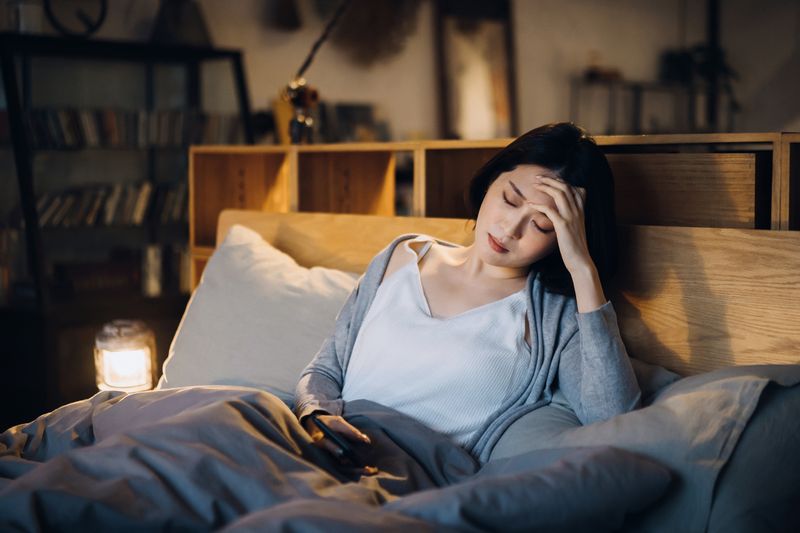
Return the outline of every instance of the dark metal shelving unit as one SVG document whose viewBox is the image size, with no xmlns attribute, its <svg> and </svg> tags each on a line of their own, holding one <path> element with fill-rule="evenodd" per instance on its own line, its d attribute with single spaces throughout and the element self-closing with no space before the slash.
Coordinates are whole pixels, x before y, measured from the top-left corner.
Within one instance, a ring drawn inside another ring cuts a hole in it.
<svg viewBox="0 0 800 533">
<path fill-rule="evenodd" d="M 231 61 L 245 141 L 248 145 L 254 142 L 249 98 L 240 51 L 184 45 L 166 45 L 110 40 L 90 40 L 79 38 L 0 33 L 0 63 L 8 109 L 9 128 L 11 132 L 23 218 L 25 225 L 27 259 L 35 285 L 36 307 L 45 310 L 50 308 L 44 272 L 42 240 L 35 205 L 33 162 L 34 150 L 25 134 L 24 114 L 30 107 L 31 98 L 30 59 L 34 57 L 56 57 L 137 62 L 146 64 L 146 110 L 153 111 L 155 102 L 153 68 L 157 64 L 182 64 L 188 69 L 187 100 L 189 109 L 198 109 L 201 100 L 199 78 L 199 66 L 202 61 L 223 59 Z M 159 147 L 148 147 L 149 178 L 152 182 L 155 172 L 155 152 Z M 21 75 L 16 74 L 15 57 L 20 59 Z"/>
<path fill-rule="evenodd" d="M 144 64 L 144 111 L 154 111 L 156 106 L 155 71 L 157 65 L 177 65 L 186 68 L 185 111 L 200 111 L 201 101 L 200 71 L 202 62 L 220 60 L 230 61 L 244 141 L 253 145 L 254 139 L 250 105 L 241 51 L 189 45 L 167 45 L 115 40 L 102 40 L 0 32 L 0 67 L 7 104 L 7 113 L 11 142 L 14 158 L 24 232 L 27 264 L 33 284 L 30 301 L 13 302 L 0 308 L 0 316 L 5 324 L 2 328 L 2 373 L 8 377 L 2 380 L 3 395 L 18 402 L 29 402 L 32 414 L 73 399 L 54 397 L 53 359 L 57 357 L 52 329 L 102 320 L 112 306 L 102 298 L 78 298 L 66 301 L 53 297 L 46 278 L 45 245 L 36 210 L 34 159 L 36 153 L 48 150 L 32 147 L 25 125 L 26 114 L 32 107 L 31 59 L 46 57 L 74 60 L 95 60 Z M 130 294 L 130 309 L 163 317 L 166 313 L 177 314 L 176 324 L 189 296 L 165 293 L 161 299 L 148 299 Z M 155 181 L 157 153 L 169 147 L 151 145 L 146 147 L 86 147 L 91 150 L 141 150 L 147 153 L 147 180 Z M 139 232 L 144 242 L 159 242 L 158 227 L 149 224 Z M 77 235 L 92 238 L 91 232 L 81 231 Z M 39 379 L 40 384 L 20 383 Z M 81 151 L 70 148 L 58 151 Z M 120 302 L 119 296 L 111 299 Z"/>
</svg>

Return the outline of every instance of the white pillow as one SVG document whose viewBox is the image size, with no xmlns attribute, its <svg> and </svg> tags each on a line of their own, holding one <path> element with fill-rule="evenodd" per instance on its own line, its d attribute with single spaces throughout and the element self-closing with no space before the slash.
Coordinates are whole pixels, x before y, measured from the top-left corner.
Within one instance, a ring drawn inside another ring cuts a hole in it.
<svg viewBox="0 0 800 533">
<path fill-rule="evenodd" d="M 359 274 L 320 267 L 307 268 L 297 265 L 293 258 L 270 245 L 257 233 L 243 226 L 234 225 L 208 262 L 198 286 L 191 297 L 171 344 L 157 389 L 193 385 L 244 385 L 268 390 L 290 404 L 299 374 L 317 352 L 325 339 L 333 332 L 336 316 L 356 284 Z"/>
</svg>

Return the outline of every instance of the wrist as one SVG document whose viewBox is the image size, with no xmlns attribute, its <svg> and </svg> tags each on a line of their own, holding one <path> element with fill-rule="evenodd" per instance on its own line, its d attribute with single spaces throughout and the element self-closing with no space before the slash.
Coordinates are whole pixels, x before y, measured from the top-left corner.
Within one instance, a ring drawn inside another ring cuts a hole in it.
<svg viewBox="0 0 800 533">
<path fill-rule="evenodd" d="M 573 281 L 578 313 L 585 313 L 594 311 L 606 303 L 606 298 L 599 277 L 597 270 L 593 264 L 589 264 L 570 272 Z"/>
<path fill-rule="evenodd" d="M 568 269 L 574 283 L 599 282 L 599 275 L 595 265 L 592 261 L 585 261 Z"/>
</svg>

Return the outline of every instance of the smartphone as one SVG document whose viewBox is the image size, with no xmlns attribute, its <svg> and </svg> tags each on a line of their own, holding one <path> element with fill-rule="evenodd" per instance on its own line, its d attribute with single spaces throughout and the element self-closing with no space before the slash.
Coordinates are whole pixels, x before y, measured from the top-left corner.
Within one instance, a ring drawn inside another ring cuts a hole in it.
<svg viewBox="0 0 800 533">
<path fill-rule="evenodd" d="M 342 436 L 331 429 L 318 418 L 317 416 L 311 415 L 311 419 L 318 428 L 322 431 L 324 435 L 342 449 L 343 455 L 355 465 L 361 467 L 366 466 L 366 464 L 361 458 L 350 443 Z"/>
</svg>

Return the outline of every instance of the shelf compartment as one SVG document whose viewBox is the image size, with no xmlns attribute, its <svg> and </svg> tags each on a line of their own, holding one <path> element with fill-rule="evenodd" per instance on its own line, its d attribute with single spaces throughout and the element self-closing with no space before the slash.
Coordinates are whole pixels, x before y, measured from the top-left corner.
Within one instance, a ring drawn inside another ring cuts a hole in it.
<svg viewBox="0 0 800 533">
<path fill-rule="evenodd" d="M 769 226 L 769 195 L 758 195 L 758 187 L 769 189 L 769 172 L 765 173 L 766 184 L 757 179 L 757 157 L 755 153 L 732 153 L 608 154 L 607 158 L 614 174 L 616 207 L 618 222 L 626 224 L 689 226 L 704 227 L 755 228 L 759 225 Z"/>
<path fill-rule="evenodd" d="M 298 212 L 317 212 L 371 214 L 389 216 L 395 216 L 395 189 L 396 151 L 341 151 L 321 152 L 303 151 L 298 154 Z"/>
<path fill-rule="evenodd" d="M 193 246 L 216 246 L 216 221 L 219 214 L 225 208 L 250 209 L 275 212 L 286 212 L 290 210 L 290 184 L 292 155 L 285 150 L 248 150 L 220 152 L 213 148 L 207 149 L 192 147 L 190 151 L 190 216 L 194 223 L 190 238 Z"/>
<path fill-rule="evenodd" d="M 425 202 L 424 217 L 468 218 L 471 216 L 466 201 L 466 195 L 470 181 L 477 171 L 494 155 L 500 150 L 502 146 L 490 147 L 477 143 L 473 146 L 459 148 L 427 149 L 424 156 L 425 160 L 424 193 Z"/>
</svg>

